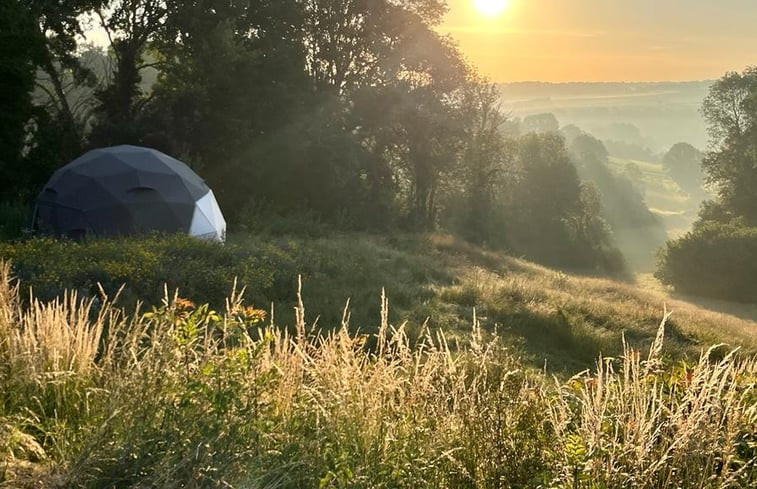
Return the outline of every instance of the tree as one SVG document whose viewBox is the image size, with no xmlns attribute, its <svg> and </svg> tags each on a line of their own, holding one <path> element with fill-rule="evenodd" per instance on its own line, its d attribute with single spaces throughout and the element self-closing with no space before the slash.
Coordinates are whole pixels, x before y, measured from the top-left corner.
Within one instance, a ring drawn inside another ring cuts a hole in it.
<svg viewBox="0 0 757 489">
<path fill-rule="evenodd" d="M 530 115 L 524 118 L 521 125 L 523 133 L 531 133 L 529 132 L 540 134 L 555 133 L 559 133 L 559 123 L 556 117 L 551 113 L 546 113 L 542 114 L 538 114 Z"/>
<path fill-rule="evenodd" d="M 702 187 L 704 180 L 704 175 L 702 171 L 702 160 L 703 156 L 701 152 L 688 143 L 681 142 L 673 145 L 663 158 L 663 164 L 673 180 L 677 182 L 681 188 L 691 194 L 698 196 L 703 193 Z"/>
<path fill-rule="evenodd" d="M 429 29 L 440 22 L 446 10 L 446 3 L 442 0 L 303 0 L 304 22 L 303 26 L 307 71 L 317 90 L 332 91 L 342 94 L 361 87 L 394 81 L 406 70 L 413 71 L 428 60 L 428 40 L 439 36 Z M 442 68 L 441 64 L 431 62 L 431 68 Z"/>
<path fill-rule="evenodd" d="M 515 250 L 526 253 L 530 258 L 552 266 L 592 267 L 579 256 L 584 254 L 578 249 L 577 230 L 584 214 L 581 185 L 576 169 L 571 161 L 561 136 L 554 134 L 538 134 L 532 133 L 520 138 L 516 148 L 516 158 L 519 174 L 512 187 L 512 205 L 510 209 L 510 241 Z"/>
<path fill-rule="evenodd" d="M 29 40 L 43 46 L 44 52 L 38 65 L 46 78 L 36 85 L 45 92 L 49 98 L 48 107 L 61 129 L 61 136 L 69 139 L 70 154 L 61 155 L 65 158 L 75 156 L 80 152 L 86 121 L 79 118 L 71 106 L 68 93 L 79 85 L 94 84 L 91 71 L 81 65 L 77 51 L 78 44 L 77 39 L 84 35 L 81 19 L 83 15 L 105 4 L 107 0 L 74 0 L 62 2 L 53 0 L 30 0 L 25 4 L 36 21 L 37 30 L 34 40 Z"/>
<path fill-rule="evenodd" d="M 504 179 L 513 177 L 512 155 L 501 132 L 508 119 L 501 109 L 499 92 L 496 86 L 475 78 L 461 89 L 461 115 L 465 125 L 462 158 L 465 217 L 462 231 L 467 238 L 479 244 L 489 242 L 494 238 L 503 242 L 503 229 L 505 225 L 497 214 L 497 203 L 498 191 Z"/>
<path fill-rule="evenodd" d="M 601 213 L 617 238 L 618 245 L 629 263 L 637 269 L 653 267 L 655 262 L 655 252 L 665 241 L 667 237 L 663 224 L 649 209 L 644 200 L 644 196 L 628 175 L 634 168 L 630 167 L 625 173 L 620 175 L 613 173 L 608 165 L 608 151 L 602 142 L 590 135 L 584 134 L 576 137 L 570 148 L 570 153 L 582 179 L 595 187 L 601 202 Z"/>
<path fill-rule="evenodd" d="M 296 1 L 279 2 L 236 0 L 218 0 L 194 1 L 166 0 L 166 22 L 152 47 L 162 61 L 161 74 L 139 121 L 144 142 L 182 157 L 199 169 L 216 190 L 221 205 L 228 209 L 240 209 L 254 200 L 259 203 L 273 201 L 278 210 L 299 208 L 308 196 L 303 170 L 312 154 L 305 143 L 307 128 L 319 115 L 330 121 L 329 116 L 317 110 L 328 110 L 328 104 L 308 103 L 308 81 L 304 66 L 304 50 L 302 42 L 302 10 Z M 238 217 L 229 211 L 229 217 L 233 220 Z"/>
<path fill-rule="evenodd" d="M 145 53 L 149 45 L 157 39 L 160 30 L 165 22 L 166 4 L 165 0 L 117 0 L 108 4 L 106 9 L 101 8 L 95 9 L 101 25 L 108 36 L 112 61 L 105 85 L 97 91 L 96 121 L 89 137 L 91 143 L 96 146 L 107 146 L 119 144 L 135 144 L 140 142 L 141 136 L 140 132 L 136 126 L 143 101 L 143 92 L 140 85 L 142 78 L 141 72 L 153 64 L 145 61 Z"/>
<path fill-rule="evenodd" d="M 415 228 L 428 229 L 436 224 L 440 184 L 445 173 L 452 165 L 456 157 L 459 125 L 452 116 L 451 94 L 465 81 L 466 70 L 453 44 L 433 29 L 447 8 L 441 0 L 368 1 L 364 0 L 309 0 L 305 2 L 304 38 L 307 71 L 313 83 L 316 98 L 323 98 L 328 105 L 341 104 L 342 113 L 334 113 L 331 118 L 342 121 L 344 131 L 353 134 L 365 152 L 356 155 L 359 159 L 357 165 L 370 195 L 376 197 L 377 207 L 384 210 L 393 206 L 386 192 L 391 189 L 399 193 L 399 205 L 405 221 Z"/>
<path fill-rule="evenodd" d="M 710 146 L 702 162 L 709 183 L 713 184 L 717 190 L 720 204 L 737 217 L 743 217 L 750 224 L 757 224 L 757 67 L 749 67 L 742 73 L 728 73 L 712 86 L 701 110 L 707 122 L 710 139 Z"/>
<path fill-rule="evenodd" d="M 724 299 L 754 301 L 754 252 L 757 247 L 757 67 L 749 67 L 742 73 L 729 72 L 712 86 L 703 104 L 702 112 L 707 122 L 710 142 L 703 160 L 703 167 L 707 175 L 707 181 L 717 189 L 717 198 L 703 203 L 698 220 L 690 233 L 676 240 L 670 241 L 661 254 L 656 276 L 666 284 L 674 285 L 678 290 Z"/>
<path fill-rule="evenodd" d="M 48 0 L 7 0 L 0 5 L 0 79 L 3 101 L 0 117 L 0 179 L 3 194 L 1 199 L 28 200 L 34 196 L 54 168 L 80 154 L 86 120 L 79 111 L 80 105 L 71 97 L 78 87 L 92 83 L 91 73 L 79 62 L 77 38 L 83 34 L 81 16 L 102 3 L 102 0 L 75 0 L 64 2 Z"/>
<path fill-rule="evenodd" d="M 35 80 L 36 67 L 44 53 L 39 45 L 28 42 L 36 33 L 35 22 L 21 0 L 12 0 L 0 4 L 0 105 L 2 109 L 0 113 L 0 201 L 12 200 L 18 196 L 23 178 L 23 162 L 26 145 L 27 125 L 33 119 L 34 111 L 31 95 Z"/>
</svg>

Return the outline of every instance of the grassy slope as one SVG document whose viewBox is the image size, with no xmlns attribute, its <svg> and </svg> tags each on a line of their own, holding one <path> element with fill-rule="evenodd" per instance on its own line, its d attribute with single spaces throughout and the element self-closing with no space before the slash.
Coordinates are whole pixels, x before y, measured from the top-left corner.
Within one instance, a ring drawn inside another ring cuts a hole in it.
<svg viewBox="0 0 757 489">
<path fill-rule="evenodd" d="M 69 300 L 23 310 L 19 289 L 9 285 L 10 267 L 0 264 L 0 366 L 0 434 L 0 487 L 27 488 L 100 487 L 242 487 L 260 489 L 416 487 L 454 489 L 514 487 L 601 488 L 653 487 L 752 488 L 756 479 L 755 460 L 754 359 L 741 364 L 729 356 L 719 363 L 704 354 L 694 366 L 666 368 L 659 363 L 660 340 L 646 354 L 626 348 L 621 359 L 600 361 L 596 369 L 555 385 L 549 377 L 525 372 L 520 359 L 477 328 L 466 336 L 470 347 L 458 349 L 440 335 L 430 335 L 420 344 L 389 327 L 385 307 L 377 336 L 350 335 L 345 327 L 325 337 L 306 334 L 307 326 L 300 315 L 294 338 L 273 325 L 253 338 L 246 333 L 260 326 L 261 315 L 233 300 L 222 317 L 180 300 L 140 318 L 125 318 L 109 307 Z M 443 303 L 466 298 L 492 308 L 505 299 L 546 318 L 554 302 L 588 306 L 597 315 L 606 314 L 614 303 L 635 303 L 635 292 L 605 281 L 573 278 L 499 255 L 490 254 L 444 237 L 392 240 L 353 236 L 324 240 L 293 240 L 286 246 L 302 245 L 322 257 L 312 270 L 324 270 L 321 286 L 337 284 L 351 259 L 363 257 L 362 272 L 349 275 L 356 286 L 378 274 L 411 283 L 406 292 L 422 287 L 425 269 L 438 268 L 463 275 L 456 285 L 437 284 Z M 366 350 L 365 341 L 373 341 L 376 349 Z M 568 336 L 564 347 L 577 347 Z"/>
<path fill-rule="evenodd" d="M 327 328 L 339 323 L 345 302 L 349 297 L 352 314 L 351 325 L 370 332 L 378 322 L 381 288 L 385 288 L 390 301 L 391 322 L 396 325 L 406 320 L 411 335 L 419 335 L 425 320 L 431 328 L 443 327 L 452 336 L 469 331 L 474 307 L 484 328 L 495 330 L 511 344 L 521 347 L 534 366 L 548 365 L 551 372 L 571 373 L 592 366 L 598 354 L 617 355 L 621 353 L 623 335 L 632 346 L 647 347 L 653 338 L 666 307 L 674 313 L 668 324 L 668 354 L 695 358 L 703 347 L 722 342 L 742 346 L 748 351 L 757 351 L 757 323 L 707 311 L 681 301 L 670 300 L 663 292 L 645 291 L 630 285 L 605 279 L 572 276 L 499 253 L 484 250 L 445 235 L 418 237 L 379 237 L 351 234 L 318 238 L 275 238 L 275 245 L 302 265 L 304 296 L 308 320 Z M 292 302 L 277 299 L 276 315 L 278 324 L 293 324 Z M 250 246 L 260 246 L 271 241 L 263 237 L 235 236 L 231 240 Z M 248 295 L 256 299 L 256 305 L 269 298 L 256 296 L 254 285 Z"/>
</svg>

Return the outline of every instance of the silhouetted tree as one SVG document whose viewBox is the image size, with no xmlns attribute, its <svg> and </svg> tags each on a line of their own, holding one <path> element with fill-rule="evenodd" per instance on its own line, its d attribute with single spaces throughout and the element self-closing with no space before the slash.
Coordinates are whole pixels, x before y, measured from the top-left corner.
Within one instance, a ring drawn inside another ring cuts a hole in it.
<svg viewBox="0 0 757 489">
<path fill-rule="evenodd" d="M 670 175 L 679 185 L 682 189 L 691 194 L 700 195 L 703 193 L 704 174 L 702 170 L 702 164 L 703 154 L 691 145 L 683 142 L 673 145 L 663 158 L 663 164 Z"/>
<path fill-rule="evenodd" d="M 737 216 L 743 217 L 750 223 L 757 224 L 757 67 L 749 67 L 742 73 L 728 73 L 712 86 L 703 106 L 703 113 L 707 121 L 710 138 L 710 149 L 704 154 L 703 167 L 707 174 L 707 181 L 716 187 L 720 204 Z"/>
<path fill-rule="evenodd" d="M 26 145 L 27 126 L 33 118 L 35 110 L 31 95 L 35 80 L 35 73 L 40 60 L 44 55 L 42 47 L 39 43 L 30 42 L 36 35 L 35 21 L 22 0 L 11 0 L 0 4 L 0 108 L 0 185 L 0 201 L 16 199 L 19 191 L 24 191 L 24 156 Z"/>
<path fill-rule="evenodd" d="M 92 73 L 81 64 L 77 50 L 77 37 L 83 34 L 80 16 L 103 2 L 96 0 L 75 0 L 64 2 L 45 0 L 9 0 L 2 3 L 0 37 L 0 65 L 3 94 L 8 99 L 3 103 L 0 154 L 1 175 L 3 199 L 28 200 L 36 193 L 54 168 L 80 153 L 86 121 L 71 96 L 80 86 L 92 85 Z"/>
</svg>

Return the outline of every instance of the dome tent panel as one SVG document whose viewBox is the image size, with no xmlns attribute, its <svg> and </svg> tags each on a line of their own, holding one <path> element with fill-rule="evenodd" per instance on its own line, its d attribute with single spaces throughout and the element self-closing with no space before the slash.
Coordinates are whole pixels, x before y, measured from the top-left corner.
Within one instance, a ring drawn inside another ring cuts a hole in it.
<svg viewBox="0 0 757 489">
<path fill-rule="evenodd" d="M 226 231 L 226 222 L 223 216 L 212 191 L 209 191 L 206 195 L 195 204 L 194 214 L 190 230 L 190 234 L 205 239 L 210 239 L 218 241 L 225 241 Z"/>
<path fill-rule="evenodd" d="M 83 237 L 87 230 L 91 227 L 83 211 L 62 207 L 56 207 L 43 203 L 38 205 L 35 211 L 35 230 L 38 226 L 55 228 L 60 229 L 59 235 L 63 237 L 74 238 L 78 238 Z"/>
<path fill-rule="evenodd" d="M 133 146 L 117 146 L 92 150 L 56 171 L 38 197 L 34 220 L 34 228 L 42 232 L 61 236 L 80 235 L 84 232 L 102 236 L 125 235 L 155 231 L 190 233 L 195 217 L 198 202 L 210 195 L 213 204 L 204 204 L 209 216 L 201 227 L 212 228 L 220 242 L 225 231 L 225 221 L 206 183 L 186 165 L 178 160 L 152 149 Z"/>
<path fill-rule="evenodd" d="M 144 202 L 142 203 L 132 203 L 127 207 L 130 213 L 132 221 L 135 227 L 134 233 L 147 233 L 154 231 L 168 233 L 174 233 L 185 232 L 189 225 L 192 213 L 193 205 L 180 205 L 163 202 Z"/>
</svg>

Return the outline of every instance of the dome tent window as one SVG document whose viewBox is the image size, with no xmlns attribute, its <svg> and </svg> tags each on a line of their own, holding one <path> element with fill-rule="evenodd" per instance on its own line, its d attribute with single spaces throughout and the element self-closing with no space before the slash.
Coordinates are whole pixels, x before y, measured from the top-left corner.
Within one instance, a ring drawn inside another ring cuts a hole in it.
<svg viewBox="0 0 757 489">
<path fill-rule="evenodd" d="M 34 229 L 42 233 L 79 239 L 86 235 L 105 236 L 124 236 L 150 232 L 185 233 L 205 239 L 221 242 L 225 241 L 226 223 L 213 193 L 203 180 L 184 163 L 154 149 L 132 146 L 117 146 L 90 151 L 55 172 L 38 197 L 33 222 Z"/>
</svg>

